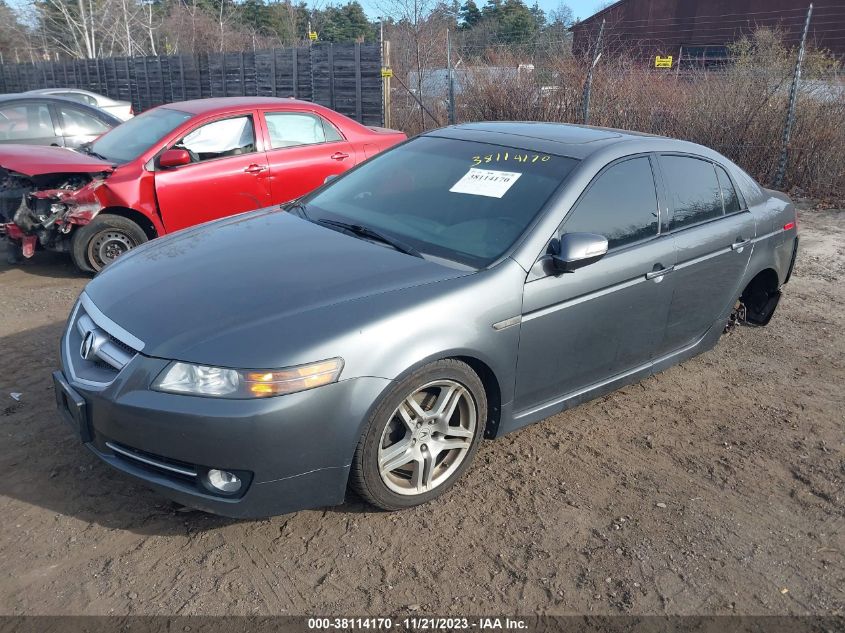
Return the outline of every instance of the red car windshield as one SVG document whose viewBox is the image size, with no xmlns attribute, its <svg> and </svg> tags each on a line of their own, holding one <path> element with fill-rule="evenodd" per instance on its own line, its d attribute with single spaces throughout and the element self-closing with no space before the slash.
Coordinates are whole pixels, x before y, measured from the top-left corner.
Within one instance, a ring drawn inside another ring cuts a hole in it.
<svg viewBox="0 0 845 633">
<path fill-rule="evenodd" d="M 109 161 L 116 163 L 126 163 L 135 159 L 157 143 L 184 122 L 194 115 L 167 108 L 157 108 L 139 115 L 119 125 L 99 138 L 88 146 L 87 151 Z"/>
</svg>

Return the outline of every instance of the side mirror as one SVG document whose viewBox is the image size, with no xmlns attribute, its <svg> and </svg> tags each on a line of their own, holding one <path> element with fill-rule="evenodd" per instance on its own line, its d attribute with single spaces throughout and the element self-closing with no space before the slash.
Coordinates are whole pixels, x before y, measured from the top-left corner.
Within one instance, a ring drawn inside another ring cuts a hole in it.
<svg viewBox="0 0 845 633">
<path fill-rule="evenodd" d="M 338 175 L 336 174 L 331 174 L 327 176 L 326 176 L 324 180 L 324 184 L 325 184 L 337 178 Z"/>
<path fill-rule="evenodd" d="M 591 233 L 565 233 L 558 239 L 553 240 L 549 250 L 551 267 L 556 274 L 572 272 L 580 268 L 596 262 L 606 254 L 608 249 L 608 241 L 604 236 Z"/>
<path fill-rule="evenodd" d="M 164 168 L 177 167 L 191 163 L 191 157 L 188 151 L 184 149 L 179 149 L 173 148 L 165 151 L 159 158 L 159 165 Z"/>
</svg>

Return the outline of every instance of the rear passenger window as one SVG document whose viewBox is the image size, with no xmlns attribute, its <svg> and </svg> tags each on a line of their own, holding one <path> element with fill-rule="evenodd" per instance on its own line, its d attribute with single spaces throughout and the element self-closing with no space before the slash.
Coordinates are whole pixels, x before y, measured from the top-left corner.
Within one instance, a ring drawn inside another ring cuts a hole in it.
<svg viewBox="0 0 845 633">
<path fill-rule="evenodd" d="M 326 120 L 322 118 L 322 122 L 324 129 L 327 142 L 331 142 L 340 141 L 344 140 L 342 136 L 336 128 L 330 123 Z"/>
<path fill-rule="evenodd" d="M 341 135 L 333 126 L 319 116 L 303 113 L 267 113 L 265 116 L 272 149 L 297 146 L 317 144 L 342 140 Z"/>
<path fill-rule="evenodd" d="M 737 193 L 726 171 L 720 166 L 716 164 L 716 170 L 719 183 L 721 188 L 724 204 L 725 213 L 728 214 L 738 212 L 741 208 Z"/>
<path fill-rule="evenodd" d="M 603 235 L 608 239 L 609 248 L 619 247 L 658 235 L 658 208 L 653 176 L 649 159 L 642 157 L 615 164 L 602 173 L 591 185 L 563 225 L 564 232 L 588 232 Z"/>
<path fill-rule="evenodd" d="M 713 164 L 707 160 L 676 156 L 661 156 L 660 161 L 665 177 L 673 213 L 669 226 L 670 230 L 680 228 L 718 217 L 723 215 L 721 191 Z"/>
<path fill-rule="evenodd" d="M 744 207 L 746 207 L 760 203 L 765 198 L 764 194 L 759 185 L 749 174 L 734 164 L 732 167 L 732 172 L 738 189 L 738 193 L 744 198 Z"/>
</svg>

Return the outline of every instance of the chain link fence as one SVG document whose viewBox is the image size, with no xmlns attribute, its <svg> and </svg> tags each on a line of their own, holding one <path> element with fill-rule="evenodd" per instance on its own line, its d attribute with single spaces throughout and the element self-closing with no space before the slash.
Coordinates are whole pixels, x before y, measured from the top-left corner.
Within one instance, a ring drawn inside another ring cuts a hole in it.
<svg viewBox="0 0 845 633">
<path fill-rule="evenodd" d="M 583 123 L 587 114 L 590 125 L 627 129 L 689 140 L 708 146 L 728 156 L 766 186 L 778 185 L 778 174 L 798 50 L 785 44 L 779 31 L 763 27 L 726 49 L 730 53 L 716 64 L 674 63 L 670 68 L 654 68 L 654 61 L 617 51 L 598 53 L 595 46 L 588 54 L 574 55 L 564 41 L 523 42 L 484 48 L 459 48 L 451 54 L 457 61 L 451 72 L 455 96 L 453 105 L 449 100 L 449 69 L 435 63 L 428 67 L 407 69 L 403 86 L 393 86 L 391 119 L 394 125 L 411 134 L 455 122 L 494 120 L 517 120 Z M 833 201 L 845 200 L 845 79 L 839 62 L 827 53 L 809 48 L 804 58 L 802 79 L 797 86 L 794 116 L 780 188 Z"/>
</svg>

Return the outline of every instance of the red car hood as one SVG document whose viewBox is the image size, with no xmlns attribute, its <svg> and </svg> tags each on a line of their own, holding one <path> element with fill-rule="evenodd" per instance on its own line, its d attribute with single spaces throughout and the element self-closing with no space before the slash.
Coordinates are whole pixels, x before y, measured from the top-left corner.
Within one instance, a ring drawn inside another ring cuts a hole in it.
<svg viewBox="0 0 845 633">
<path fill-rule="evenodd" d="M 91 156 L 63 148 L 47 146 L 0 144 L 0 167 L 10 171 L 29 176 L 35 176 L 52 173 L 88 173 L 112 171 L 114 166 L 110 163 Z"/>
</svg>

